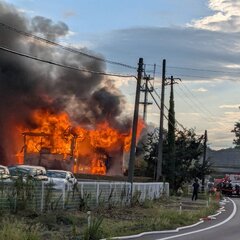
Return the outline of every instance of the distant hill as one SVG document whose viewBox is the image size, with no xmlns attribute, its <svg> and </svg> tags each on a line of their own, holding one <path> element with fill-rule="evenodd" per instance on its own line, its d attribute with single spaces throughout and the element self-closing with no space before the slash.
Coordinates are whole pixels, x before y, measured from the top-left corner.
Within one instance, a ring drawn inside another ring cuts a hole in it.
<svg viewBox="0 0 240 240">
<path fill-rule="evenodd" d="M 209 148 L 207 150 L 207 158 L 210 158 L 210 161 L 215 172 L 218 173 L 224 173 L 222 174 L 229 173 L 240 173 L 240 150 L 238 149 L 232 148 L 217 150 L 213 150 Z"/>
</svg>

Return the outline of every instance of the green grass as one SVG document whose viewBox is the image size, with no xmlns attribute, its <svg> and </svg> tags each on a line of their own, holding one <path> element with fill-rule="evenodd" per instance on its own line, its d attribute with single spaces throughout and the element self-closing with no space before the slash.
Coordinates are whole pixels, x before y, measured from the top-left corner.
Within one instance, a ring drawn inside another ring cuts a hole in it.
<svg viewBox="0 0 240 240">
<path fill-rule="evenodd" d="M 120 217 L 110 217 L 115 214 L 113 213 L 109 217 L 105 216 L 102 228 L 108 230 L 104 233 L 108 235 L 104 237 L 122 236 L 136 234 L 143 232 L 150 231 L 157 231 L 175 229 L 178 227 L 194 224 L 194 223 L 198 222 L 201 217 L 205 217 L 209 215 L 214 214 L 218 208 L 218 204 L 213 201 L 208 208 L 205 206 L 201 206 L 201 208 L 194 208 L 194 210 L 183 210 L 181 214 L 177 208 L 167 207 L 163 205 L 159 202 L 156 202 L 152 205 L 150 205 L 150 208 L 133 208 L 131 212 L 122 211 L 126 213 L 125 216 L 116 210 L 115 215 L 118 215 Z"/>
<path fill-rule="evenodd" d="M 155 201 L 148 200 L 141 204 L 139 203 L 132 207 L 118 207 L 106 208 L 102 207 L 97 209 L 92 210 L 91 218 L 92 222 L 91 228 L 87 230 L 87 215 L 86 211 L 58 211 L 58 210 L 46 212 L 41 214 L 33 211 L 19 211 L 14 214 L 6 214 L 0 217 L 0 239 L 17 240 L 64 240 L 70 239 L 74 240 L 83 239 L 92 239 L 96 240 L 100 238 L 106 238 L 116 236 L 130 235 L 148 231 L 156 231 L 170 229 L 174 229 L 178 227 L 192 224 L 198 222 L 199 218 L 208 216 L 216 212 L 219 204 L 212 199 L 211 204 L 208 208 L 205 200 L 191 201 L 189 197 L 181 200 L 183 203 L 183 209 L 181 213 L 179 211 L 179 198 L 170 197 Z"/>
<path fill-rule="evenodd" d="M 2 220 L 0 225 L 0 239 L 13 240 L 40 240 L 40 231 L 41 227 L 39 224 L 30 226 L 31 225 L 27 225 L 24 221 L 18 220 L 11 218 L 7 218 L 3 220 Z"/>
</svg>

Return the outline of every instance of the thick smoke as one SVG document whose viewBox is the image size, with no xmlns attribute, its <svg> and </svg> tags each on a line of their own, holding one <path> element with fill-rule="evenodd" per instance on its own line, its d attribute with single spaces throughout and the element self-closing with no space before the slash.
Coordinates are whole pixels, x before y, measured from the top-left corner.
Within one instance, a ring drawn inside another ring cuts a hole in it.
<svg viewBox="0 0 240 240">
<path fill-rule="evenodd" d="M 1 50 L 0 55 L 0 164 L 6 164 L 11 162 L 13 158 L 11 154 L 15 154 L 17 150 L 16 141 L 16 128 L 20 125 L 32 128 L 37 127 L 31 118 L 32 111 L 38 109 L 47 109 L 55 113 L 62 111 L 67 111 L 74 120 L 81 124 L 89 124 L 93 125 L 107 118 L 114 127 L 124 128 L 116 119 L 121 115 L 121 110 L 124 104 L 124 99 L 114 86 L 109 86 L 109 84 L 104 84 L 107 79 L 99 75 L 75 71 L 39 62 L 12 54 Z M 96 71 L 104 71 L 105 66 L 102 62 L 69 52 L 23 36 L 17 33 L 0 26 L 0 45 L 14 50 L 66 65 L 81 67 Z M 38 16 L 30 20 L 21 15 L 13 6 L 5 3 L 0 3 L 0 21 L 21 30 L 42 36 L 55 41 L 60 37 L 64 37 L 68 32 L 68 26 L 61 22 L 55 23 L 48 19 Z M 127 127 L 129 127 L 129 121 L 127 121 Z"/>
<path fill-rule="evenodd" d="M 55 40 L 59 37 L 64 36 L 68 33 L 68 27 L 65 23 L 61 22 L 60 22 L 56 24 L 53 23 L 52 20 L 48 19 L 45 18 L 40 16 L 37 16 L 33 18 L 31 23 L 32 25 L 32 29 L 34 32 L 43 34 L 44 36 L 45 37 L 50 40 Z"/>
</svg>

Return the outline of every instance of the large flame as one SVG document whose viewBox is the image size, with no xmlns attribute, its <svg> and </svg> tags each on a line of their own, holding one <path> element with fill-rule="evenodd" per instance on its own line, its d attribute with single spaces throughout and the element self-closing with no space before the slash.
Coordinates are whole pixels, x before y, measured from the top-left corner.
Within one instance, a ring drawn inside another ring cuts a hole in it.
<svg viewBox="0 0 240 240">
<path fill-rule="evenodd" d="M 110 153 L 118 151 L 128 152 L 130 148 L 131 136 L 131 129 L 127 132 L 120 132 L 119 130 L 112 128 L 108 122 L 99 123 L 94 129 L 87 129 L 75 124 L 65 112 L 55 114 L 45 111 L 38 111 L 40 110 L 34 112 L 32 117 L 35 128 L 26 128 L 20 127 L 19 131 L 23 133 L 24 137 L 24 154 L 32 153 L 39 154 L 44 153 L 59 154 L 63 156 L 62 160 L 72 159 L 73 167 L 73 171 L 94 174 L 106 174 L 108 165 L 111 158 Z M 144 126 L 143 120 L 140 120 L 138 126 L 137 137 L 138 139 Z M 20 163 L 24 161 L 21 158 L 23 154 L 17 154 Z"/>
</svg>

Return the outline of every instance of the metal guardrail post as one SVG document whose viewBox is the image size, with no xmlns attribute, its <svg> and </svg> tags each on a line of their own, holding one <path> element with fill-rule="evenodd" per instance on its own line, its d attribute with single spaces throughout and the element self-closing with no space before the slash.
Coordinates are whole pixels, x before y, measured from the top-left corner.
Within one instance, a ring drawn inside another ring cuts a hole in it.
<svg viewBox="0 0 240 240">
<path fill-rule="evenodd" d="M 41 202 L 40 209 L 42 213 L 44 209 L 44 191 L 45 185 L 44 187 L 44 182 L 42 182 L 41 189 Z"/>
<path fill-rule="evenodd" d="M 182 201 L 180 200 L 179 209 L 180 215 L 182 212 Z"/>
<path fill-rule="evenodd" d="M 96 187 L 96 203 L 98 207 L 99 204 L 99 183 L 95 183 L 97 184 Z"/>
<path fill-rule="evenodd" d="M 90 228 L 91 224 L 91 211 L 88 211 L 87 214 L 88 226 L 88 230 Z"/>
<path fill-rule="evenodd" d="M 67 186 L 68 188 L 67 184 L 64 184 L 63 190 L 62 193 L 63 209 L 65 209 L 65 205 L 66 191 Z"/>
</svg>

